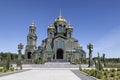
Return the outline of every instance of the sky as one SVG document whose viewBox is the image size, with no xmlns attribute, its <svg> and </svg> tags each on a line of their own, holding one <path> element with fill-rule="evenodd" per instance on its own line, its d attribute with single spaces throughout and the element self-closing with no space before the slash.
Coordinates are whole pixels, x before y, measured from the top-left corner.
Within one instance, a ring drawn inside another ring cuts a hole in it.
<svg viewBox="0 0 120 80">
<path fill-rule="evenodd" d="M 37 29 L 36 33 L 38 38 L 37 41 L 37 46 L 41 45 L 42 40 L 46 38 L 47 36 L 47 28 L 50 24 L 51 22 L 54 23 L 54 21 L 59 15 L 61 9 L 61 15 L 72 25 L 74 30 L 73 33 L 73 37 L 77 39 L 78 39 L 80 45 L 82 45 L 84 50 L 87 52 L 87 58 L 88 56 L 88 52 L 87 45 L 90 43 L 94 44 L 93 45 L 93 57 L 97 56 L 98 51 L 102 57 L 103 52 L 104 53 L 106 54 L 106 57 L 111 57 L 120 58 L 120 8 L 120 0 L 0 0 L 0 52 L 8 52 L 17 53 L 18 49 L 17 48 L 18 44 L 21 43 L 24 45 L 24 49 L 22 51 L 24 55 L 24 51 L 27 41 L 27 37 L 29 30 L 29 26 L 34 20 L 35 26 L 36 24 Z"/>
</svg>

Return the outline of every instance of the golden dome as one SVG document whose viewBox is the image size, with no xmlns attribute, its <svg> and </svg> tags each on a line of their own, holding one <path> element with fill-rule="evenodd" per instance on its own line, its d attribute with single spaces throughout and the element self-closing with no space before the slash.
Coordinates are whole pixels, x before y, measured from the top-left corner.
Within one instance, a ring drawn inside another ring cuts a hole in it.
<svg viewBox="0 0 120 80">
<path fill-rule="evenodd" d="M 66 20 L 61 16 L 59 16 L 56 20 L 55 18 L 55 23 L 58 22 L 65 22 L 66 24 Z"/>
<path fill-rule="evenodd" d="M 72 29 L 72 27 L 69 23 L 68 26 L 65 28 Z"/>
<path fill-rule="evenodd" d="M 48 27 L 48 29 L 55 29 L 54 25 L 53 27 L 51 23 Z"/>
</svg>

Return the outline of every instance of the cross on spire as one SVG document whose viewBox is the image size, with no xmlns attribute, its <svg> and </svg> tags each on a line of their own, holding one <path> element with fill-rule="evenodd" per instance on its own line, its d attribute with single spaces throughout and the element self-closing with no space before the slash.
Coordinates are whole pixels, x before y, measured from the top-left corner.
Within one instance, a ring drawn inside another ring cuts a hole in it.
<svg viewBox="0 0 120 80">
<path fill-rule="evenodd" d="M 34 24 L 34 20 L 32 20 L 32 24 Z"/>
<path fill-rule="evenodd" d="M 61 8 L 60 11 L 59 16 L 62 16 L 61 12 Z"/>
</svg>

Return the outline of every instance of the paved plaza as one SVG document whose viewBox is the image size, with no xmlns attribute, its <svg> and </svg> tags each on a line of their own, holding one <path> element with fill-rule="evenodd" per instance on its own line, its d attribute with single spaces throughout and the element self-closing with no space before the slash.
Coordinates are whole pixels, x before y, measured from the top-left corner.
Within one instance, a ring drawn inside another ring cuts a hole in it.
<svg viewBox="0 0 120 80">
<path fill-rule="evenodd" d="M 57 69 L 53 70 L 55 69 L 47 69 L 41 70 L 43 69 L 38 69 L 36 70 L 35 69 L 27 71 L 14 74 L 1 77 L 0 76 L 0 80 L 82 80 L 76 76 L 72 71 L 63 69 L 62 71 L 62 69 L 58 70 L 59 69 L 55 70 Z"/>
<path fill-rule="evenodd" d="M 41 64 L 36 65 L 34 64 L 24 64 L 23 66 L 23 70 L 19 72 L 8 74 L 6 74 L 0 75 L 0 80 L 96 80 L 94 79 L 89 76 L 84 74 L 79 71 L 79 65 L 71 65 L 70 63 L 64 62 L 60 63 L 54 62 L 50 62 L 52 63 L 46 63 L 41 65 Z"/>
</svg>

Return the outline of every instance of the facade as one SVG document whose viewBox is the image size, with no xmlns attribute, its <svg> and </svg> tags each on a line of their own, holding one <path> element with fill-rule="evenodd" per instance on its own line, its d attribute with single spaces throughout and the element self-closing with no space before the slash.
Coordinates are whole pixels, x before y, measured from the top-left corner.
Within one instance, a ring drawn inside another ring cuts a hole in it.
<svg viewBox="0 0 120 80">
<path fill-rule="evenodd" d="M 73 31 L 73 27 L 69 24 L 67 24 L 67 21 L 61 16 L 59 16 L 56 20 L 55 18 L 54 24 L 51 24 L 48 26 L 47 33 L 48 34 L 46 39 L 42 40 L 42 44 L 37 48 L 36 43 L 37 39 L 36 32 L 36 27 L 34 23 L 31 24 L 29 28 L 29 33 L 27 37 L 27 43 L 25 51 L 25 56 L 26 60 L 37 59 L 37 58 L 42 60 L 43 61 L 65 61 L 69 62 L 71 61 L 80 60 L 81 62 L 86 59 L 86 53 L 78 43 L 78 40 L 74 39 L 72 36 Z"/>
</svg>

